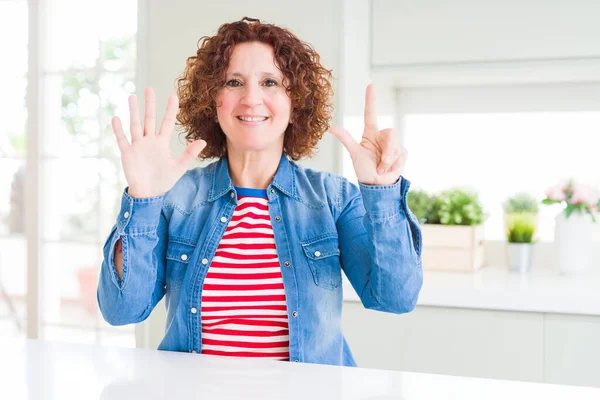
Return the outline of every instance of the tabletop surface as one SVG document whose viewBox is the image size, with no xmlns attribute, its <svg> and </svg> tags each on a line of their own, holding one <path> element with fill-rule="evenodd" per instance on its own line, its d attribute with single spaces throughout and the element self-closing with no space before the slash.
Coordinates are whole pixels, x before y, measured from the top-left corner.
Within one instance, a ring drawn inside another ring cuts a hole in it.
<svg viewBox="0 0 600 400">
<path fill-rule="evenodd" d="M 600 399 L 600 389 L 438 375 L 275 361 L 231 358 L 143 349 L 133 349 L 27 340 L 0 339 L 0 390 L 2 399 L 54 400 L 87 399 L 136 400 L 173 399 L 233 400 L 246 399 L 274 400 L 291 399 L 368 399 L 372 400 L 399 399 L 407 400 L 442 399 L 478 400 L 483 399 L 548 399 Z"/>
</svg>

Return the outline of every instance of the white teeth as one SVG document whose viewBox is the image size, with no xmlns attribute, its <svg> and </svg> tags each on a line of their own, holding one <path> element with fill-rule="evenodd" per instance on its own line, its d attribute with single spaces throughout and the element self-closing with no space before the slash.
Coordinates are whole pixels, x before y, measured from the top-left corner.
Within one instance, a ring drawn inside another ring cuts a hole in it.
<svg viewBox="0 0 600 400">
<path fill-rule="evenodd" d="M 264 121 L 268 118 L 266 117 L 256 117 L 242 116 L 238 116 L 238 119 L 249 122 L 259 122 Z"/>
</svg>

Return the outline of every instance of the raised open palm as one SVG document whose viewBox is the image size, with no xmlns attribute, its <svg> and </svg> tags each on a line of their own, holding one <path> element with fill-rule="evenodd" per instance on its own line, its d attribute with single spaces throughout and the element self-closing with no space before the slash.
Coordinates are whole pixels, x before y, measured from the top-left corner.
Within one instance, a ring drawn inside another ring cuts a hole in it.
<svg viewBox="0 0 600 400">
<path fill-rule="evenodd" d="M 179 107 L 177 97 L 173 95 L 169 97 L 166 112 L 159 131 L 156 133 L 156 101 L 153 89 L 147 88 L 145 92 L 145 108 L 144 125 L 141 124 L 137 98 L 134 94 L 129 98 L 131 145 L 124 134 L 120 118 L 114 117 L 112 121 L 113 129 L 121 155 L 122 164 L 127 182 L 129 186 L 128 194 L 135 198 L 145 198 L 159 196 L 170 190 L 186 171 L 192 162 L 206 146 L 206 142 L 202 140 L 197 140 L 189 144 L 183 154 L 177 158 L 173 157 L 170 150 L 170 138 L 174 128 Z"/>
<path fill-rule="evenodd" d="M 336 136 L 349 152 L 359 182 L 369 185 L 390 185 L 396 183 L 403 172 L 407 157 L 407 152 L 399 143 L 397 132 L 393 128 L 379 130 L 377 122 L 377 115 L 375 107 L 375 92 L 372 84 L 367 87 L 365 100 L 364 119 L 365 126 L 360 143 L 356 142 L 349 132 L 342 128 L 336 127 L 330 128 L 330 132 Z"/>
</svg>

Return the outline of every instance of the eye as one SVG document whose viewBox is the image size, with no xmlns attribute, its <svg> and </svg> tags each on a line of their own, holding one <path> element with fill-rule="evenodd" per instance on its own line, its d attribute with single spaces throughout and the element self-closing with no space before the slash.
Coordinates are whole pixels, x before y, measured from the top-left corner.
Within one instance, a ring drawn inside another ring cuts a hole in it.
<svg viewBox="0 0 600 400">
<path fill-rule="evenodd" d="M 278 86 L 278 82 L 272 79 L 267 79 L 264 81 L 264 85 L 268 87 L 273 87 Z"/>
<path fill-rule="evenodd" d="M 242 84 L 239 80 L 235 79 L 229 79 L 225 84 L 225 86 L 232 87 L 238 87 L 242 85 Z"/>
</svg>

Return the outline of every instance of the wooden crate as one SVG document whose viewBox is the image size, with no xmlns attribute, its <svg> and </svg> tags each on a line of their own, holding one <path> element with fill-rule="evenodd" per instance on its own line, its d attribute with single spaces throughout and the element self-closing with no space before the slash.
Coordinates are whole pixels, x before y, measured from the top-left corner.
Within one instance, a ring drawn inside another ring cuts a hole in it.
<svg viewBox="0 0 600 400">
<path fill-rule="evenodd" d="M 423 248 L 422 257 L 424 270 L 453 271 L 459 271 L 470 272 L 478 270 L 483 266 L 484 254 L 483 240 L 484 234 L 483 225 L 475 226 L 453 226 L 429 224 L 422 224 L 421 227 L 423 239 Z"/>
</svg>

